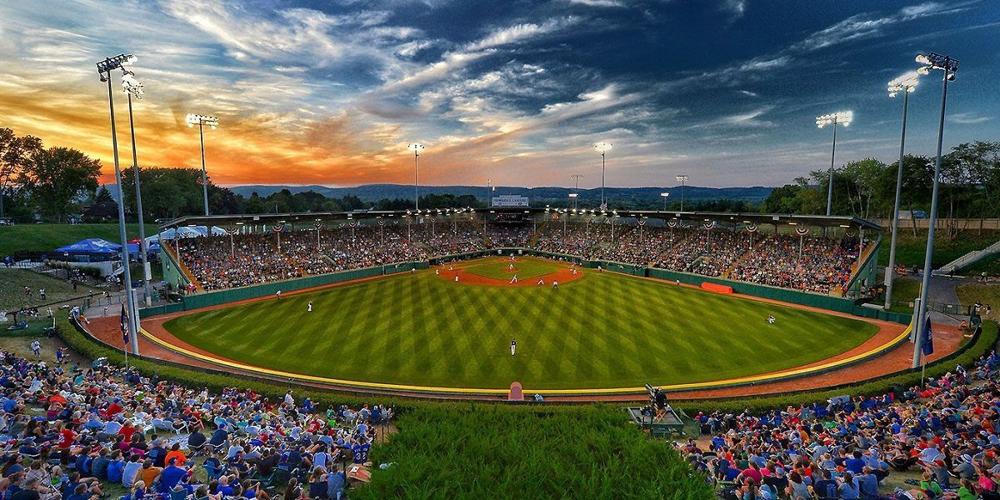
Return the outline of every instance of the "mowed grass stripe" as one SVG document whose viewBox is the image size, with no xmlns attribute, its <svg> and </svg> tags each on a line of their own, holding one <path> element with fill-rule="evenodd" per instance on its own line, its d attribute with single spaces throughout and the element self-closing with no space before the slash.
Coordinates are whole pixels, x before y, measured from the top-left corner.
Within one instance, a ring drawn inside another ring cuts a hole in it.
<svg viewBox="0 0 1000 500">
<path fill-rule="evenodd" d="M 298 373 L 361 381 L 460 387 L 505 388 L 515 379 L 529 389 L 638 386 L 643 383 L 668 384 L 713 380 L 781 370 L 824 359 L 858 346 L 876 332 L 875 326 L 861 321 L 731 297 L 626 276 L 586 270 L 582 278 L 554 290 L 548 285 L 517 288 L 473 286 L 448 281 L 425 271 L 179 317 L 166 323 L 166 328 L 184 341 L 220 355 L 259 366 Z M 520 264 L 559 267 L 561 263 L 520 258 Z M 497 272 L 505 272 L 506 262 L 493 258 L 476 264 L 492 264 Z M 518 338 L 518 356 L 511 358 L 508 347 L 511 338 Z M 768 313 L 778 317 L 775 326 L 765 323 Z M 314 303 L 314 312 L 305 312 L 309 301 Z"/>
</svg>

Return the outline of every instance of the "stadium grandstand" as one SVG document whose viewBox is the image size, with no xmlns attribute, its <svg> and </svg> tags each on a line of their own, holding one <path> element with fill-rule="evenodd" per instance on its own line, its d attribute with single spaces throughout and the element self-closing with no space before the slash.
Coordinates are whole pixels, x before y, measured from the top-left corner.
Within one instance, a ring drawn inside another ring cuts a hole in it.
<svg viewBox="0 0 1000 500">
<path fill-rule="evenodd" d="M 846 217 L 641 211 L 600 211 L 544 208 L 428 209 L 421 211 L 379 211 L 186 217 L 164 223 L 161 232 L 187 226 L 216 226 L 227 234 L 174 240 L 167 248 L 180 264 L 180 272 L 169 270 L 164 274 L 174 277 L 173 283 L 205 290 L 219 290 L 354 269 L 387 266 L 405 262 L 437 260 L 470 253 L 502 249 L 530 250 L 587 260 L 598 260 L 656 268 L 836 296 L 857 296 L 872 292 L 877 254 L 881 240 L 881 227 L 864 219 Z"/>
</svg>

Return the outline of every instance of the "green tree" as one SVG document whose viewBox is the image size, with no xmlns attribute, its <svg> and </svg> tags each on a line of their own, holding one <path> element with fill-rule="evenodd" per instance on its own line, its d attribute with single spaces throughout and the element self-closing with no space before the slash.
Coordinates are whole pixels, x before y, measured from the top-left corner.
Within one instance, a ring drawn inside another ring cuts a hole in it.
<svg viewBox="0 0 1000 500">
<path fill-rule="evenodd" d="M 18 137 L 11 128 L 0 128 L 0 219 L 7 216 L 5 203 L 9 202 L 11 198 L 18 203 L 17 207 L 22 213 L 26 207 L 20 204 L 27 196 L 18 196 L 18 191 L 15 187 L 15 183 L 36 154 L 42 149 L 42 141 L 36 137 L 30 136 Z"/>
<path fill-rule="evenodd" d="M 964 143 L 957 146 L 946 156 L 949 164 L 954 164 L 963 174 L 966 185 L 956 184 L 955 189 L 966 193 L 970 198 L 966 209 L 968 216 L 983 217 L 1000 215 L 1000 142 L 986 142 L 979 141 L 972 143 Z"/>
<path fill-rule="evenodd" d="M 30 190 L 32 204 L 43 215 L 52 220 L 59 222 L 77 206 L 77 201 L 83 196 L 93 196 L 99 184 L 98 179 L 100 172 L 100 161 L 89 157 L 80 151 L 70 148 L 54 147 L 38 151 L 19 175 L 21 185 Z"/>
<path fill-rule="evenodd" d="M 869 158 L 859 161 L 849 162 L 843 167 L 842 172 L 848 205 L 850 209 L 849 213 L 864 218 L 869 218 L 874 198 L 876 205 L 879 191 L 880 181 L 884 176 L 887 166 L 879 160 Z"/>
<path fill-rule="evenodd" d="M 185 168 L 139 167 L 142 192 L 144 216 L 147 220 L 178 217 L 186 215 L 200 215 L 204 213 L 204 204 L 201 183 L 201 173 L 199 169 Z M 209 181 L 209 207 L 212 214 L 225 214 L 240 213 L 244 211 L 243 200 L 227 188 L 216 186 Z M 129 213 L 134 214 L 135 201 L 134 176 L 131 168 L 123 172 L 123 183 L 126 205 Z"/>
</svg>

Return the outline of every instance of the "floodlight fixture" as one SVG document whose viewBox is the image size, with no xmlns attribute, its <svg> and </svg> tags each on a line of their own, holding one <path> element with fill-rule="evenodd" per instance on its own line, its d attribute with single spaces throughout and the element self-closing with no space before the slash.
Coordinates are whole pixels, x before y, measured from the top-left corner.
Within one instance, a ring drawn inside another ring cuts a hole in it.
<svg viewBox="0 0 1000 500">
<path fill-rule="evenodd" d="M 135 78 L 135 73 L 122 67 L 122 89 L 129 97 L 137 99 L 142 99 L 143 95 L 144 95 L 143 84 Z"/>
<path fill-rule="evenodd" d="M 129 54 L 121 54 L 116 56 L 105 59 L 96 63 L 101 82 L 108 82 L 110 71 L 117 69 L 130 66 L 137 60 L 136 56 Z"/>
<path fill-rule="evenodd" d="M 195 125 L 204 126 L 208 126 L 213 129 L 215 129 L 219 126 L 219 122 L 218 118 L 214 116 L 194 114 L 188 114 L 186 117 L 186 122 L 189 127 L 193 127 Z"/>
<path fill-rule="evenodd" d="M 959 67 L 959 61 L 947 56 L 931 52 L 926 54 L 921 53 L 916 56 L 915 61 L 922 65 L 915 71 L 921 75 L 928 75 L 930 71 L 935 69 L 945 71 L 945 78 L 950 81 L 953 81 Z"/>
<path fill-rule="evenodd" d="M 848 126 L 853 120 L 853 111 L 841 111 L 819 116 L 816 119 L 817 128 L 823 128 L 829 125 L 839 125 Z"/>
<path fill-rule="evenodd" d="M 910 71 L 890 81 L 886 87 L 890 97 L 895 97 L 899 92 L 912 93 L 919 83 L 919 74 L 915 71 Z"/>
</svg>

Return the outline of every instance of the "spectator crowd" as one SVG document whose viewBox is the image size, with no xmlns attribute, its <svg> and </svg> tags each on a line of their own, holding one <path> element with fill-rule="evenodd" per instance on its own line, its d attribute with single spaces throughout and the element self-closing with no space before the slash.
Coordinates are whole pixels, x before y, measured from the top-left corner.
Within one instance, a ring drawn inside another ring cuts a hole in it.
<svg viewBox="0 0 1000 500">
<path fill-rule="evenodd" d="M 611 219 L 594 218 L 567 224 L 553 219 L 530 225 L 522 223 L 486 224 L 468 217 L 455 217 L 430 224 L 428 220 L 378 219 L 379 223 L 352 221 L 337 226 L 288 231 L 201 237 L 178 240 L 181 262 L 206 290 L 230 288 L 345 270 L 426 260 L 437 257 L 502 248 L 518 247 L 579 257 L 647 266 L 827 294 L 847 284 L 860 247 L 856 239 L 755 233 L 722 227 L 656 227 L 625 222 L 608 223 Z"/>
<path fill-rule="evenodd" d="M 244 389 L 229 388 L 218 392 L 195 390 L 161 380 L 146 378 L 134 372 L 108 366 L 84 370 L 65 364 L 62 356 L 54 367 L 0 350 L 0 499 L 86 500 L 108 497 L 109 485 L 121 485 L 125 500 L 158 499 L 270 498 L 283 492 L 285 498 L 341 498 L 349 479 L 366 480 L 369 448 L 392 416 L 392 409 L 378 406 L 319 408 L 308 399 L 297 400 L 290 390 L 281 400 L 274 401 Z"/>
<path fill-rule="evenodd" d="M 698 469 L 703 471 L 716 481 L 724 498 L 745 499 L 876 499 L 919 500 L 939 498 L 955 498 L 963 500 L 1000 498 L 1000 384 L 998 380 L 999 357 L 993 351 L 968 369 L 961 366 L 939 378 L 930 380 L 926 386 L 875 397 L 836 397 L 823 404 L 809 404 L 761 413 L 699 413 L 695 417 L 704 439 L 677 443 L 678 450 Z M 889 487 L 887 478 L 895 475 L 906 476 Z"/>
</svg>

